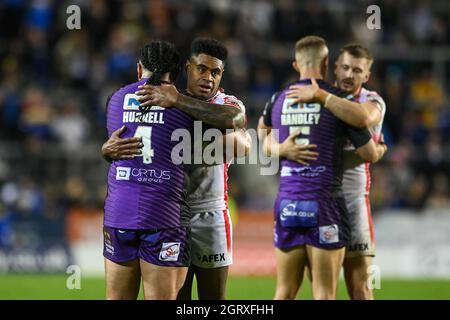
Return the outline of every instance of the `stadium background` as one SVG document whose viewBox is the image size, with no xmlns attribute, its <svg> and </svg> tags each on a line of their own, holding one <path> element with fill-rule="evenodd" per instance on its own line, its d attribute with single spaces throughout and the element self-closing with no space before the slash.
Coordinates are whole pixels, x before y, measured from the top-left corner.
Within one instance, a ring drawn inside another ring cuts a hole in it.
<svg viewBox="0 0 450 320">
<path fill-rule="evenodd" d="M 107 165 L 100 156 L 101 143 L 106 139 L 105 120 L 105 102 L 108 95 L 122 85 L 136 79 L 136 57 L 140 46 L 152 39 L 159 38 L 174 41 L 182 53 L 188 52 L 190 42 L 197 36 L 210 36 L 225 42 L 230 52 L 222 84 L 226 91 L 242 99 L 246 105 L 250 129 L 255 127 L 265 102 L 273 92 L 296 77 L 291 65 L 295 40 L 309 33 L 323 36 L 329 43 L 332 63 L 341 45 L 356 40 L 374 52 L 375 62 L 368 88 L 378 91 L 388 103 L 383 131 L 390 150 L 387 156 L 372 168 L 372 186 L 371 199 L 378 253 L 375 262 L 381 272 L 381 289 L 374 291 L 377 298 L 392 299 L 425 298 L 450 299 L 450 196 L 449 192 L 450 160 L 450 103 L 448 97 L 450 66 L 450 4 L 447 0 L 424 1 L 335 1 L 193 0 L 111 1 L 1 0 L 0 5 L 0 232 L 0 299 L 103 299 L 104 292 L 101 233 L 102 209 L 106 188 Z M 231 167 L 229 181 L 235 225 L 235 259 L 229 284 L 228 299 L 271 299 L 274 291 L 274 255 L 272 246 L 271 211 L 277 187 L 277 177 L 260 176 L 258 165 L 236 165 Z M 82 274 L 81 290 L 66 289 L 66 267 L 72 264 L 80 265 Z M 73 3 L 81 7 L 81 30 L 68 30 L 66 8 Z M 381 30 L 368 30 L 366 8 L 375 3 L 381 8 Z M 341 284 L 339 297 L 346 300 L 345 288 Z M 311 297 L 307 286 L 300 295 L 305 298 Z"/>
</svg>

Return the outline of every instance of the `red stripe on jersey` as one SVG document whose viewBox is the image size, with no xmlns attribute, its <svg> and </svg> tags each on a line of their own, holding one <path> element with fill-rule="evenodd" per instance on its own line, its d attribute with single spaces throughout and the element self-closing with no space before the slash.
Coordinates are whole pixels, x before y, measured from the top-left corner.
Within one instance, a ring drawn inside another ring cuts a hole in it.
<svg viewBox="0 0 450 320">
<path fill-rule="evenodd" d="M 367 215 L 368 217 L 370 234 L 372 242 L 374 242 L 374 231 L 372 218 L 371 213 L 371 209 L 369 195 L 371 182 L 371 178 L 369 168 L 370 163 L 366 162 L 365 164 L 366 182 L 366 193 L 365 198 L 367 210 Z"/>
<path fill-rule="evenodd" d="M 226 208 L 227 209 L 223 210 L 225 225 L 226 236 L 227 244 L 227 250 L 230 254 L 231 250 L 231 229 L 230 231 L 231 226 L 229 217 L 228 212 L 228 188 L 227 184 L 228 178 L 228 173 L 229 163 L 225 163 L 224 166 L 224 199 L 226 207 Z"/>
<path fill-rule="evenodd" d="M 371 214 L 371 207 L 369 197 L 370 196 L 366 195 L 365 198 L 367 210 L 367 214 L 369 223 L 370 236 L 373 243 L 374 243 L 374 231 L 373 222 Z"/>
<path fill-rule="evenodd" d="M 231 226 L 229 217 L 227 208 L 224 210 L 223 211 L 225 224 L 225 228 L 227 244 L 227 250 L 230 255 L 231 251 Z"/>
<path fill-rule="evenodd" d="M 224 165 L 224 199 L 226 208 L 228 209 L 228 187 L 227 183 L 228 179 L 228 175 L 229 163 L 225 162 Z"/>
<path fill-rule="evenodd" d="M 370 164 L 369 162 L 366 162 L 365 165 L 366 182 L 366 193 L 368 194 L 370 192 L 371 180 L 370 172 L 369 168 Z"/>
</svg>

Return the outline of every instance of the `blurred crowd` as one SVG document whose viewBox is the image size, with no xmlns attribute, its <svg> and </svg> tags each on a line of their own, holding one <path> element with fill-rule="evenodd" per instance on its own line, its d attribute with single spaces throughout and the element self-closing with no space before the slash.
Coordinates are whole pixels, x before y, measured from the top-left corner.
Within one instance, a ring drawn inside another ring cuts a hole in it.
<svg viewBox="0 0 450 320">
<path fill-rule="evenodd" d="M 12 239 L 7 229 L 11 219 L 31 221 L 37 217 L 55 222 L 55 234 L 69 207 L 78 206 L 102 208 L 105 190 L 107 164 L 100 158 L 100 146 L 106 138 L 105 121 L 105 98 L 119 87 L 136 79 L 136 59 L 139 48 L 150 40 L 158 38 L 175 42 L 185 59 L 191 41 L 197 36 L 209 36 L 223 41 L 230 51 L 222 85 L 227 92 L 240 98 L 246 104 L 249 127 L 255 128 L 265 102 L 274 92 L 296 78 L 291 66 L 295 41 L 308 33 L 323 36 L 330 45 L 332 61 L 336 57 L 339 47 L 349 42 L 356 41 L 376 50 L 372 76 L 367 87 L 380 93 L 388 104 L 383 131 L 390 151 L 381 163 L 372 166 L 372 202 L 374 213 L 383 208 L 408 208 L 420 212 L 425 208 L 450 208 L 449 180 L 450 174 L 450 103 L 446 93 L 449 88 L 450 80 L 450 3 L 446 0 L 425 1 L 401 0 L 370 1 L 262 0 L 191 0 L 112 1 L 2 0 L 0 4 L 0 171 L 0 247 Z M 231 192 L 240 207 L 270 210 L 277 180 L 248 174 L 249 179 L 240 179 L 247 166 L 233 166 L 231 173 Z M 371 30 L 366 27 L 367 7 L 375 3 L 381 8 L 381 30 Z M 68 5 L 78 4 L 81 9 L 81 30 L 69 30 L 66 25 Z M 410 55 L 417 47 L 430 53 L 415 60 Z M 178 84 L 183 87 L 184 74 Z M 328 79 L 333 80 L 332 67 Z"/>
</svg>

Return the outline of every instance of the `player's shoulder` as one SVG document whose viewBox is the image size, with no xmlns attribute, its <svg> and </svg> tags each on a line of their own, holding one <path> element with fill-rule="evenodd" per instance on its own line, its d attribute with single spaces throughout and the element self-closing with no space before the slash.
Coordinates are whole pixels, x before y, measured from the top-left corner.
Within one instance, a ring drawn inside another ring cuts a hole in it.
<svg viewBox="0 0 450 320">
<path fill-rule="evenodd" d="M 125 102 L 123 102 L 127 99 L 128 103 L 138 104 L 137 97 L 134 93 L 138 90 L 138 86 L 145 83 L 145 79 L 124 85 L 121 87 L 115 90 L 108 98 L 107 102 L 107 106 L 110 105 L 118 105 L 122 106 Z"/>
<path fill-rule="evenodd" d="M 367 89 L 367 88 L 362 87 L 360 95 L 368 97 L 373 97 L 380 98 L 382 99 L 381 95 L 376 91 Z"/>
<path fill-rule="evenodd" d="M 384 100 L 378 92 L 371 90 L 369 90 L 363 87 L 361 90 L 360 97 L 364 97 L 362 98 L 366 101 L 373 101 L 378 102 L 384 109 L 386 104 Z"/>
<path fill-rule="evenodd" d="M 274 105 L 277 100 L 287 89 L 286 87 L 285 89 L 277 91 L 274 93 L 272 95 L 268 100 L 266 103 L 266 105 L 269 104 Z"/>
<path fill-rule="evenodd" d="M 216 94 L 212 99 L 215 101 L 233 100 L 240 101 L 241 101 L 240 99 L 233 95 L 229 94 L 226 93 L 223 88 L 219 88 L 218 92 Z"/>
<path fill-rule="evenodd" d="M 213 97 L 212 102 L 218 104 L 235 106 L 239 107 L 244 111 L 245 111 L 245 107 L 244 103 L 240 99 L 233 95 L 228 94 L 221 88 L 220 88 L 216 95 Z"/>
<path fill-rule="evenodd" d="M 123 96 L 127 94 L 134 94 L 135 91 L 137 91 L 139 85 L 141 85 L 145 83 L 145 79 L 124 85 L 113 92 L 112 97 L 117 96 Z"/>
<path fill-rule="evenodd" d="M 284 94 L 287 89 L 282 89 L 278 91 L 277 91 L 271 95 L 271 97 L 266 101 L 264 109 L 264 115 L 269 109 L 270 111 L 276 102 L 277 102 L 278 98 Z"/>
</svg>

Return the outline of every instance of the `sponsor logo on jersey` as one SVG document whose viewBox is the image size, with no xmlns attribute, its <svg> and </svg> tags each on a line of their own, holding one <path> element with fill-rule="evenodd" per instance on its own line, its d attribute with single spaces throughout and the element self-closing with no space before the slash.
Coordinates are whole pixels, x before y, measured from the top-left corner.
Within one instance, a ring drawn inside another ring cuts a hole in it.
<svg viewBox="0 0 450 320">
<path fill-rule="evenodd" d="M 293 103 L 294 99 L 290 98 L 286 98 L 283 102 L 283 106 L 282 111 L 283 114 L 296 113 L 319 113 L 321 109 L 321 105 L 318 103 Z"/>
<path fill-rule="evenodd" d="M 137 98 L 137 95 L 129 93 L 125 95 L 123 105 L 123 109 L 126 110 L 130 110 L 139 111 L 139 107 L 140 103 Z"/>
<path fill-rule="evenodd" d="M 297 201 L 295 200 L 283 199 L 280 203 L 280 224 L 284 227 L 313 227 L 317 226 L 317 221 L 318 203 L 315 201 L 301 200 Z"/>
<path fill-rule="evenodd" d="M 116 172 L 116 180 L 130 180 L 130 177 L 132 177 L 139 182 L 144 182 L 151 183 L 149 182 L 161 183 L 170 180 L 171 176 L 170 175 L 170 171 L 166 170 L 160 170 L 140 168 L 122 167 L 117 167 Z"/>
<path fill-rule="evenodd" d="M 221 253 L 217 254 L 203 255 L 197 254 L 198 261 L 199 260 L 203 263 L 219 262 L 223 262 L 226 261 L 225 254 L 226 253 Z"/>
<path fill-rule="evenodd" d="M 337 225 L 335 224 L 331 225 L 323 226 L 319 227 L 319 240 L 321 244 L 330 244 L 339 242 L 339 230 Z"/>
<path fill-rule="evenodd" d="M 291 203 L 282 209 L 280 217 L 281 220 L 284 221 L 288 219 L 288 217 L 313 218 L 314 216 L 315 218 L 316 212 L 310 211 L 312 212 L 304 211 L 297 211 L 296 208 L 296 203 Z"/>
<path fill-rule="evenodd" d="M 159 260 L 164 261 L 177 261 L 180 251 L 180 242 L 164 242 L 162 245 L 161 252 L 160 250 Z"/>
<path fill-rule="evenodd" d="M 110 233 L 108 231 L 104 230 L 103 229 L 104 241 L 104 248 L 105 252 L 111 255 L 114 255 L 114 248 L 112 244 L 111 237 Z"/>
<path fill-rule="evenodd" d="M 369 249 L 369 244 L 367 243 L 356 243 L 358 244 L 349 245 L 347 249 L 349 250 L 347 251 L 359 251 L 357 252 L 368 251 Z"/>
<path fill-rule="evenodd" d="M 291 176 L 295 175 L 299 175 L 307 177 L 312 177 L 319 176 L 321 172 L 322 173 L 326 171 L 326 167 L 324 166 L 310 167 L 297 167 L 299 168 L 293 167 L 283 166 L 281 169 L 281 177 Z"/>
<path fill-rule="evenodd" d="M 140 102 L 139 102 L 137 94 L 127 93 L 124 98 L 123 107 L 124 110 L 139 111 Z M 164 108 L 159 106 L 153 106 L 152 105 L 151 110 L 164 110 Z"/>
<path fill-rule="evenodd" d="M 171 176 L 170 175 L 170 171 L 166 170 L 145 169 L 143 168 L 132 168 L 131 173 L 132 176 L 138 180 L 136 181 L 143 182 L 154 182 L 161 183 L 165 181 L 170 180 Z"/>
<path fill-rule="evenodd" d="M 129 180 L 130 178 L 130 176 L 131 168 L 127 167 L 117 167 L 116 170 L 116 180 Z"/>
</svg>

